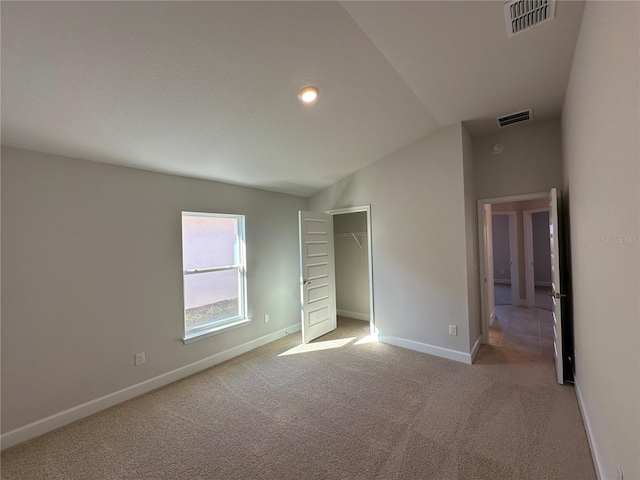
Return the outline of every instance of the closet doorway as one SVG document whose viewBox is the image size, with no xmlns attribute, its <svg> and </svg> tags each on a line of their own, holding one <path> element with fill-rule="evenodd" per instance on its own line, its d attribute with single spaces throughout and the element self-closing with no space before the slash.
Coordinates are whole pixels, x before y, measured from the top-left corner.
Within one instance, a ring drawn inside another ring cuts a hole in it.
<svg viewBox="0 0 640 480">
<path fill-rule="evenodd" d="M 371 335 L 375 334 L 373 290 L 371 224 L 371 209 L 369 205 L 332 210 L 325 212 L 333 216 L 335 264 L 336 312 L 340 316 L 352 318 L 369 322 Z"/>
</svg>

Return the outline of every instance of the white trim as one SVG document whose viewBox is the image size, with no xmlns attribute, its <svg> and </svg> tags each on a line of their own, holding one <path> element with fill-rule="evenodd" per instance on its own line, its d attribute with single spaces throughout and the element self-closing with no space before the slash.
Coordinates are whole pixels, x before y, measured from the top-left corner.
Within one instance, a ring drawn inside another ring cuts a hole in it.
<svg viewBox="0 0 640 480">
<path fill-rule="evenodd" d="M 348 310 L 337 309 L 337 314 L 341 316 L 347 317 L 355 319 L 369 322 L 370 318 L 369 314 L 357 312 L 347 311 Z"/>
<path fill-rule="evenodd" d="M 251 322 L 251 318 L 243 318 L 219 325 L 203 330 L 197 330 L 185 336 L 182 340 L 185 345 L 191 343 L 235 329 L 247 325 Z"/>
<path fill-rule="evenodd" d="M 501 197 L 494 197 L 482 199 L 478 200 L 479 204 L 483 205 L 488 204 L 495 204 L 513 202 L 521 202 L 530 200 L 545 199 L 549 198 L 549 191 L 535 193 L 514 195 Z"/>
<path fill-rule="evenodd" d="M 192 363 L 123 389 L 73 407 L 5 433 L 0 436 L 0 445 L 3 450 L 41 435 L 110 407 L 191 375 L 276 340 L 301 329 L 300 322 L 288 327 Z"/>
<path fill-rule="evenodd" d="M 477 354 L 482 343 L 482 336 L 479 336 L 476 341 L 472 349 L 470 354 L 471 358 L 471 364 L 474 361 Z"/>
<path fill-rule="evenodd" d="M 472 357 L 470 353 L 463 352 L 436 346 L 411 340 L 380 334 L 379 341 L 383 343 L 408 349 L 456 361 L 467 364 L 472 364 Z"/>
<path fill-rule="evenodd" d="M 479 239 L 478 244 L 478 248 L 482 250 L 481 255 L 479 255 L 478 262 L 480 270 L 480 280 L 481 286 L 480 291 L 482 336 L 484 343 L 489 343 L 488 325 L 495 317 L 495 291 L 492 240 L 492 230 L 491 225 L 492 223 L 491 204 L 483 205 L 478 203 L 478 235 Z"/>
<path fill-rule="evenodd" d="M 592 429 L 589 417 L 584 406 L 583 398 L 579 387 L 578 378 L 574 376 L 574 386 L 579 407 L 583 420 L 594 464 L 594 467 L 596 474 L 598 480 L 605 480 L 606 478 L 602 468 L 602 463 L 600 460 L 600 455 L 595 440 L 595 435 Z"/>
<path fill-rule="evenodd" d="M 485 266 L 485 243 L 484 238 L 485 222 L 484 211 L 486 205 L 499 203 L 514 202 L 532 200 L 545 198 L 549 199 L 549 192 L 536 193 L 498 197 L 487 198 L 478 200 L 478 228 L 479 240 L 478 244 L 479 256 L 478 260 L 480 271 L 481 302 L 482 328 L 483 341 L 488 344 L 488 330 L 490 318 L 488 310 L 487 287 L 484 281 L 486 277 Z"/>
<path fill-rule="evenodd" d="M 493 308 L 489 318 L 489 325 L 492 325 L 496 317 L 495 305 L 494 308 Z"/>
<path fill-rule="evenodd" d="M 370 325 L 370 335 L 373 335 L 377 333 L 375 322 L 374 291 L 373 258 L 372 234 L 371 213 L 371 205 L 361 205 L 363 206 L 350 207 L 327 210 L 325 213 L 333 215 L 342 214 L 364 212 L 366 213 L 367 224 L 367 228 L 366 232 L 367 240 L 368 270 L 369 292 L 369 314 L 368 318 Z"/>
</svg>

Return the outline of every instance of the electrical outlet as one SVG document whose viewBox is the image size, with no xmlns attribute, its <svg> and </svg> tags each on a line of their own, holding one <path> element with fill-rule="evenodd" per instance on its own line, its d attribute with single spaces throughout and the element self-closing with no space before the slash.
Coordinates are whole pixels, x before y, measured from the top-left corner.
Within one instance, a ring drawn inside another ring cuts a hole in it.
<svg viewBox="0 0 640 480">
<path fill-rule="evenodd" d="M 135 366 L 139 366 L 145 364 L 146 361 L 145 356 L 145 352 L 142 352 L 135 354 Z"/>
<path fill-rule="evenodd" d="M 449 325 L 449 334 L 452 335 L 456 336 L 457 334 L 457 326 L 455 325 Z"/>
<path fill-rule="evenodd" d="M 270 319 L 270 317 L 267 313 L 264 317 L 264 323 L 269 323 Z"/>
</svg>

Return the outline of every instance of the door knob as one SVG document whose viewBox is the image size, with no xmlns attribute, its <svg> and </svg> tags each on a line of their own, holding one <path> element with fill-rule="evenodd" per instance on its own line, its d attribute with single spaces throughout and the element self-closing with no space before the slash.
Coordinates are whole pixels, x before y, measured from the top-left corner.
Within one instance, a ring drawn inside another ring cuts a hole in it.
<svg viewBox="0 0 640 480">
<path fill-rule="evenodd" d="M 547 294 L 551 297 L 559 299 L 563 297 L 566 297 L 566 294 L 557 293 L 553 293 L 554 292 Z"/>
</svg>

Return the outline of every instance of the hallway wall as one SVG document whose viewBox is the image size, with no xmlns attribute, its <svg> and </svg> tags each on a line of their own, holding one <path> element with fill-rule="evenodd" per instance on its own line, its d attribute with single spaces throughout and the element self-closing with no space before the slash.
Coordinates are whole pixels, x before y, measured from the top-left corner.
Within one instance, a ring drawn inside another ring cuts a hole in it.
<svg viewBox="0 0 640 480">
<path fill-rule="evenodd" d="M 601 479 L 616 479 L 618 465 L 627 480 L 640 478 L 640 337 L 640 304 L 638 298 L 640 287 L 640 88 L 640 4 L 636 2 L 586 2 L 562 114 L 565 177 L 564 198 L 569 204 L 572 263 L 576 385 Z"/>
</svg>

